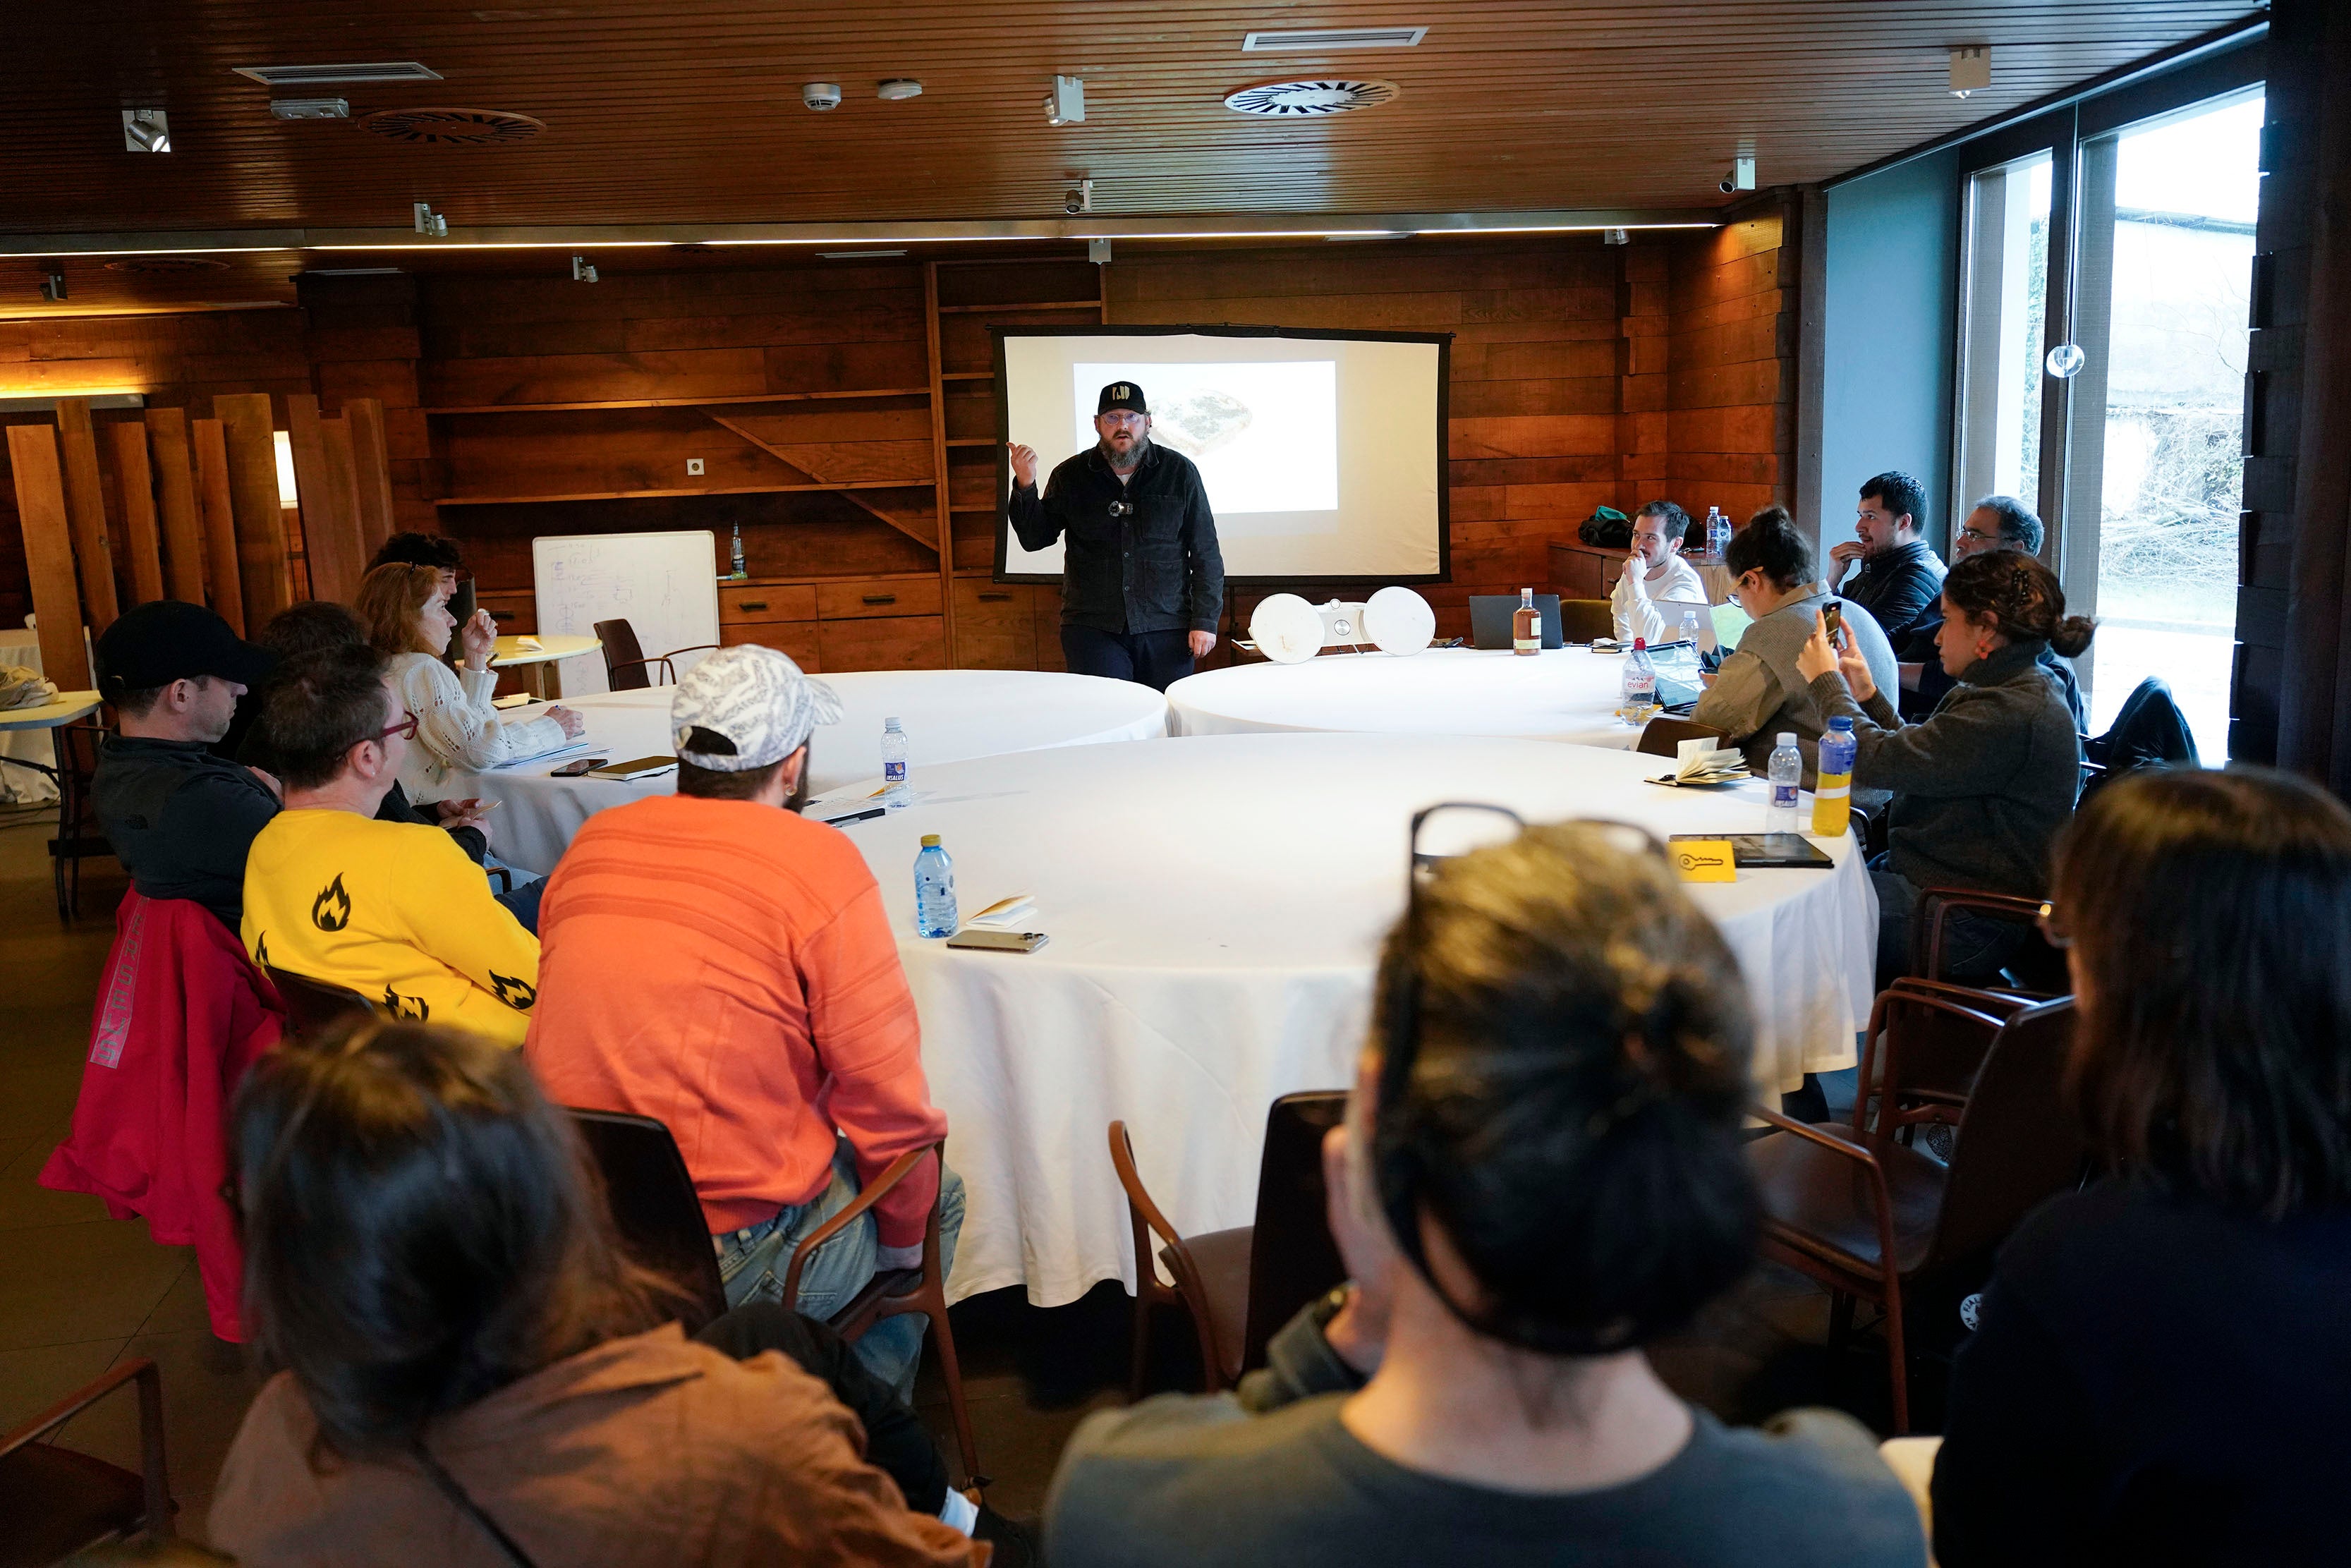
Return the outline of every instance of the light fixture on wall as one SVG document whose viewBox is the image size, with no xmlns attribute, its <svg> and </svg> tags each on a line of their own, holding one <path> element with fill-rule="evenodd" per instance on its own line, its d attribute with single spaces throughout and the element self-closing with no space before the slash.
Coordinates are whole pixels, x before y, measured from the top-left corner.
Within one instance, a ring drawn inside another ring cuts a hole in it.
<svg viewBox="0 0 2351 1568">
<path fill-rule="evenodd" d="M 1757 159 L 1750 153 L 1741 153 L 1735 157 L 1732 170 L 1719 183 L 1718 190 L 1725 194 L 1755 190 L 1757 183 Z"/>
<path fill-rule="evenodd" d="M 48 302 L 63 302 L 68 297 L 68 287 L 61 264 L 52 263 L 47 265 L 40 288 L 40 298 Z"/>
<path fill-rule="evenodd" d="M 1973 91 L 1991 87 L 1991 68 L 1988 47 L 1974 46 L 1951 48 L 1949 55 L 1949 90 L 1952 96 L 1965 100 Z"/>
<path fill-rule="evenodd" d="M 449 230 L 445 215 L 435 213 L 429 202 L 419 202 L 412 204 L 415 231 L 430 237 L 445 237 Z"/>
<path fill-rule="evenodd" d="M 167 111 L 160 108 L 121 110 L 120 114 L 125 150 L 136 152 L 169 153 L 172 149 L 169 131 Z"/>
<path fill-rule="evenodd" d="M 1611 246 L 1621 246 L 1629 245 L 1629 235 L 1626 229 L 1622 227 L 1613 227 L 1603 230 L 1603 244 Z"/>
<path fill-rule="evenodd" d="M 582 255 L 576 254 L 571 256 L 571 277 L 573 281 L 594 284 L 601 280 L 597 267 Z"/>
<path fill-rule="evenodd" d="M 1083 81 L 1074 77 L 1057 75 L 1052 78 L 1052 88 L 1043 99 L 1048 126 L 1055 127 L 1083 122 L 1086 115 Z"/>
</svg>

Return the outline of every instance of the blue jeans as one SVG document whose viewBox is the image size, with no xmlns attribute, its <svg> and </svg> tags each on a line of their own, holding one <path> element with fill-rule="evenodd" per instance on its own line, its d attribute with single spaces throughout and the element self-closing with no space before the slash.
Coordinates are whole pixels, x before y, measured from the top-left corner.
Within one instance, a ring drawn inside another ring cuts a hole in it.
<svg viewBox="0 0 2351 1568">
<path fill-rule="evenodd" d="M 729 1309 L 755 1301 L 776 1301 L 822 1322 L 841 1310 L 877 1273 L 878 1230 L 871 1210 L 823 1246 L 801 1274 L 798 1301 L 782 1301 L 783 1279 L 803 1239 L 856 1199 L 860 1190 L 853 1150 L 844 1139 L 839 1143 L 831 1182 L 825 1191 L 807 1204 L 784 1208 L 768 1221 L 712 1237 Z M 853 1346 L 860 1360 L 877 1380 L 911 1404 L 926 1320 L 919 1314 L 905 1313 L 879 1320 Z M 941 1268 L 950 1272 L 965 1209 L 965 1184 L 952 1169 L 944 1169 L 940 1186 Z"/>
<path fill-rule="evenodd" d="M 1997 984 L 2001 968 L 2021 950 L 2029 928 L 2019 923 L 1954 908 L 1944 916 L 1943 977 L 1960 985 Z M 1920 891 L 1900 874 L 1880 864 L 1869 872 L 1881 905 L 1876 960 L 1877 989 L 1885 990 L 1894 979 L 1910 972 L 1911 932 Z"/>
</svg>

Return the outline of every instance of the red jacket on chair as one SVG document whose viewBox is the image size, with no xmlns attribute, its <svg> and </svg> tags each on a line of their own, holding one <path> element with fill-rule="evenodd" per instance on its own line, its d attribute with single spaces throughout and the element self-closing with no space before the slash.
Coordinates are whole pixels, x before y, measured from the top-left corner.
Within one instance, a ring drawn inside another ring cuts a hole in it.
<svg viewBox="0 0 2351 1568">
<path fill-rule="evenodd" d="M 221 920 L 193 900 L 148 900 L 133 890 L 117 910 L 118 934 L 99 984 L 90 1049 L 69 1133 L 38 1175 L 42 1186 L 100 1196 L 117 1219 L 143 1215 L 157 1243 L 194 1247 L 214 1333 L 238 1343 L 242 1253 L 225 1189 L 229 1174 L 227 1107 L 247 1067 L 278 1041 L 285 1010 L 275 991 Z"/>
</svg>

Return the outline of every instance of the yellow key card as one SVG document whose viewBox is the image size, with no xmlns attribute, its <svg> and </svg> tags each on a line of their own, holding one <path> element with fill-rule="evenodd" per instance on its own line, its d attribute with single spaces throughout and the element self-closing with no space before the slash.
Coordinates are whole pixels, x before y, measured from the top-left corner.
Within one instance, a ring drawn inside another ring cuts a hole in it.
<svg viewBox="0 0 2351 1568">
<path fill-rule="evenodd" d="M 1737 879 L 1733 843 L 1729 839 L 1674 835 L 1667 851 L 1679 879 L 1692 883 L 1735 883 Z"/>
</svg>

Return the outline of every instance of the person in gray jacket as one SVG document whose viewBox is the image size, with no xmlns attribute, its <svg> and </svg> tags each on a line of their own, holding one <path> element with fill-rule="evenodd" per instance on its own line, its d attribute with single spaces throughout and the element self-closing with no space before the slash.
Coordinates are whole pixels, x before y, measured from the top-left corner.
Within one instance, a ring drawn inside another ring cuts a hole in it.
<svg viewBox="0 0 2351 1568">
<path fill-rule="evenodd" d="M 1852 718 L 1857 744 L 1855 785 L 1892 791 L 1886 852 L 1872 868 L 1880 903 L 1879 986 L 1908 969 L 1910 925 L 1920 890 L 1951 886 L 2039 898 L 2044 896 L 2051 846 L 2075 805 L 2080 782 L 2081 745 L 2060 686 L 2040 662 L 2045 648 L 2072 658 L 2087 650 L 2095 626 L 2087 617 L 2067 616 L 2059 580 L 2037 559 L 2016 550 L 1973 555 L 1952 569 L 1943 584 L 1938 648 L 1942 667 L 1959 682 L 1925 721 L 1906 726 L 1869 663 L 1852 650 L 1834 647 L 1820 625 L 1798 655 L 1798 668 L 1824 716 Z M 1991 978 L 2022 944 L 2024 925 L 1955 912 L 1945 928 L 1946 977 L 1970 982 Z"/>
<path fill-rule="evenodd" d="M 1740 605 L 1754 619 L 1695 706 L 1692 720 L 1724 731 L 1727 745 L 1741 749 L 1751 771 L 1764 775 L 1779 733 L 1794 732 L 1803 761 L 1802 788 L 1813 789 L 1818 740 L 1827 723 L 1796 669 L 1796 659 L 1824 606 L 1837 604 L 1855 646 L 1880 685 L 1894 690 L 1899 670 L 1889 643 L 1869 612 L 1851 601 L 1838 599 L 1816 581 L 1815 554 L 1783 507 L 1773 506 L 1760 511 L 1734 535 L 1724 555 Z"/>
<path fill-rule="evenodd" d="M 1834 1411 L 1799 1411 L 1761 1430 L 1730 1428 L 1672 1394 L 1652 1369 L 1642 1346 L 1682 1324 L 1750 1268 L 1761 1208 L 1742 1146 L 1752 1026 L 1737 964 L 1647 834 L 1615 823 L 1540 826 L 1418 874 L 1381 958 L 1374 1034 L 1360 1061 L 1346 1122 L 1324 1142 L 1329 1223 L 1353 1281 L 1292 1320 L 1238 1395 L 1166 1396 L 1089 1417 L 1073 1435 L 1046 1502 L 1046 1558 L 1059 1568 L 1164 1568 L 1216 1563 L 1352 1568 L 1369 1563 L 1774 1565 L 1923 1568 L 1920 1519 L 1860 1425 Z"/>
</svg>

